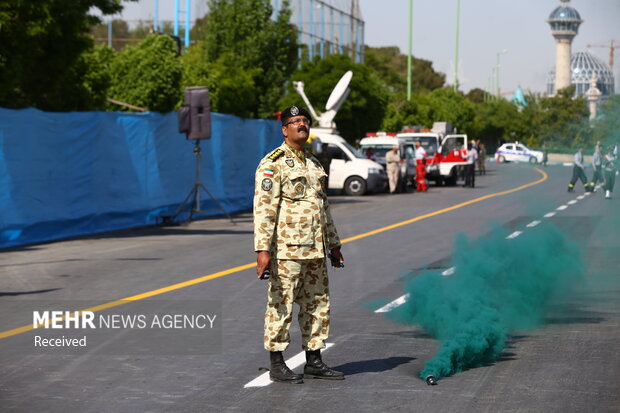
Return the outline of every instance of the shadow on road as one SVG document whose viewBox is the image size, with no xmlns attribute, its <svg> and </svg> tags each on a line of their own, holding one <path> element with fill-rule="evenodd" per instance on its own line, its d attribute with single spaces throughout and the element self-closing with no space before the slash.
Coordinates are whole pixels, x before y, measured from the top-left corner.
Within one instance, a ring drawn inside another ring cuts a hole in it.
<svg viewBox="0 0 620 413">
<path fill-rule="evenodd" d="M 18 296 L 23 295 L 40 294 L 59 290 L 62 288 L 54 288 L 50 289 L 46 289 L 29 291 L 15 292 L 0 292 L 0 297 L 7 296 Z"/>
<path fill-rule="evenodd" d="M 390 358 L 358 361 L 344 364 L 334 367 L 334 369 L 342 372 L 346 375 L 351 375 L 363 373 L 380 372 L 391 370 L 403 364 L 408 363 L 416 359 L 411 357 L 388 357 Z"/>
</svg>

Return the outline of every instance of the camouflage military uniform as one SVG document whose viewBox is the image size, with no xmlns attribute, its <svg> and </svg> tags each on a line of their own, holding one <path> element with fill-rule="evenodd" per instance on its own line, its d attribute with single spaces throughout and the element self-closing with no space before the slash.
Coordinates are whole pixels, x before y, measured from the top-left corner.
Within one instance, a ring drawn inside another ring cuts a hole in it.
<svg viewBox="0 0 620 413">
<path fill-rule="evenodd" d="M 289 328 L 291 323 L 293 303 L 297 303 L 300 307 L 298 318 L 302 335 L 302 347 L 306 350 L 316 350 L 324 348 L 329 331 L 329 292 L 325 257 L 330 250 L 339 246 L 340 242 L 330 214 L 324 186 L 326 175 L 318 160 L 306 151 L 301 158 L 285 143 L 260 162 L 256 172 L 256 186 L 254 200 L 254 233 L 255 251 L 269 251 L 271 258 L 271 276 L 269 280 L 268 302 L 265 317 L 264 347 L 271 352 L 285 350 L 289 343 Z"/>
</svg>

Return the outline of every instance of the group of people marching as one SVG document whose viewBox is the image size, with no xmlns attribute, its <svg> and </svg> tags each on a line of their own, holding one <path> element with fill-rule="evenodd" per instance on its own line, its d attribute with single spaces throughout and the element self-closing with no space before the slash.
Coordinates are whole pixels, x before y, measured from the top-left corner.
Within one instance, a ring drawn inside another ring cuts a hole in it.
<svg viewBox="0 0 620 413">
<path fill-rule="evenodd" d="M 618 146 L 609 146 L 605 154 L 602 154 L 603 145 L 597 144 L 592 159 L 593 173 L 592 180 L 588 182 L 585 170 L 583 152 L 584 148 L 580 146 L 574 157 L 573 168 L 573 172 L 571 180 L 568 186 L 568 192 L 573 192 L 575 184 L 578 179 L 581 180 L 586 191 L 593 192 L 597 183 L 601 182 L 605 191 L 605 199 L 611 199 L 612 194 L 615 182 L 615 178 L 617 171 L 617 166 Z"/>
</svg>

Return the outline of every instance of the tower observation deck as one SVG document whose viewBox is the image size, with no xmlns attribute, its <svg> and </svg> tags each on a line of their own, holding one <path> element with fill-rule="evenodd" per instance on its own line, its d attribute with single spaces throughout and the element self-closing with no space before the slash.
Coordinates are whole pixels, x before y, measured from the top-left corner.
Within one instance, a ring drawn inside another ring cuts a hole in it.
<svg viewBox="0 0 620 413">
<path fill-rule="evenodd" d="M 550 26 L 552 34 L 556 41 L 556 62 L 554 95 L 559 90 L 567 87 L 571 85 L 571 45 L 574 38 L 578 33 L 579 26 L 583 21 L 577 10 L 569 6 L 570 0 L 560 0 L 561 4 L 552 11 L 547 21 Z"/>
</svg>

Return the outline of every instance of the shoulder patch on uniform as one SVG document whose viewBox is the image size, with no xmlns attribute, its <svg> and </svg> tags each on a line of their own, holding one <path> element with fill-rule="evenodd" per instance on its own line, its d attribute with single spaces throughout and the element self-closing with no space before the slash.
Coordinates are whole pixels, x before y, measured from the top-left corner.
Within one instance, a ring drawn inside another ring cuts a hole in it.
<svg viewBox="0 0 620 413">
<path fill-rule="evenodd" d="M 284 151 L 282 149 L 278 148 L 272 153 L 268 156 L 268 159 L 272 161 L 272 162 L 276 160 L 280 157 L 284 155 Z"/>
</svg>

